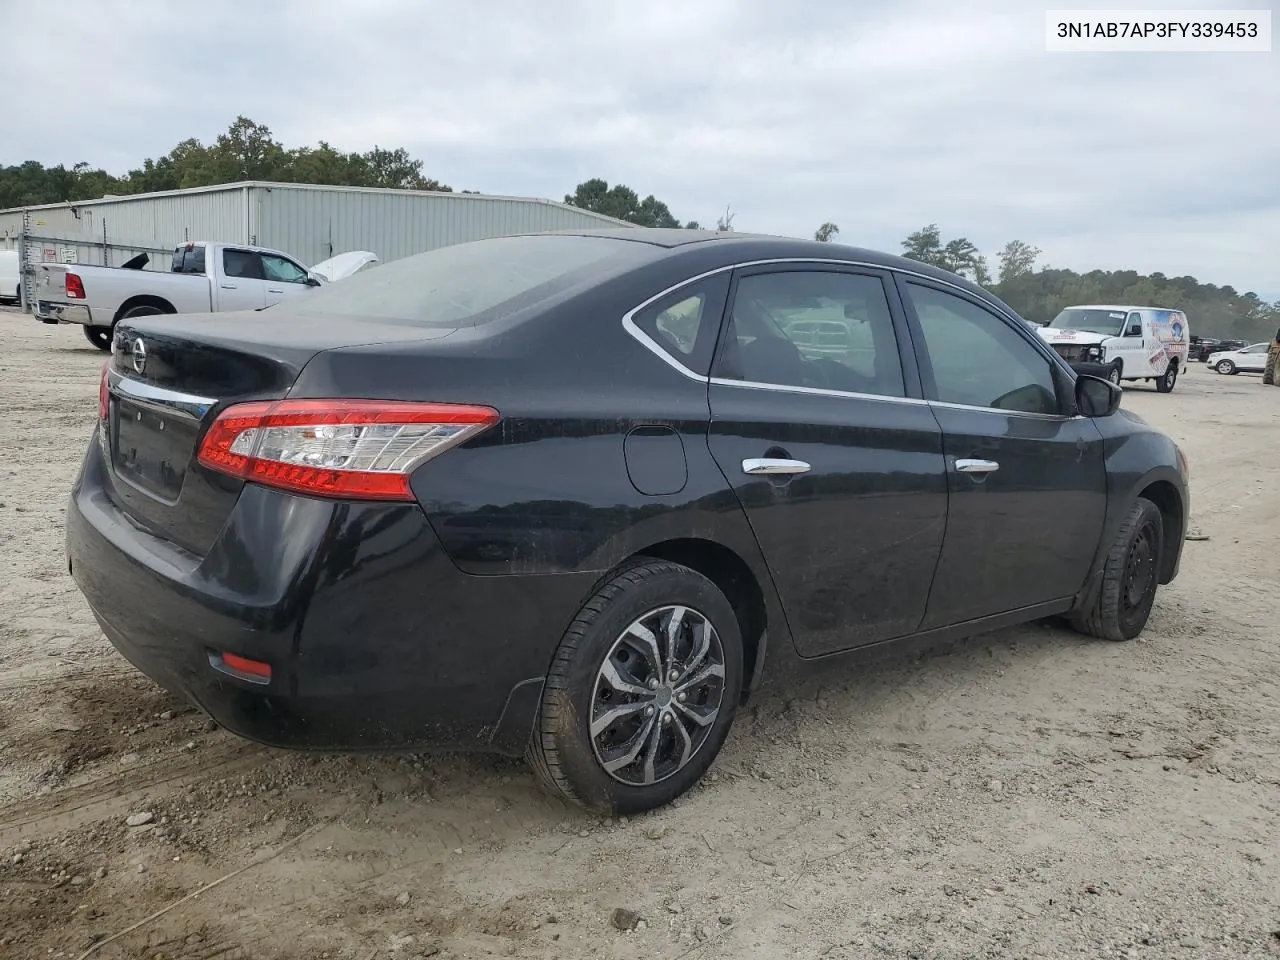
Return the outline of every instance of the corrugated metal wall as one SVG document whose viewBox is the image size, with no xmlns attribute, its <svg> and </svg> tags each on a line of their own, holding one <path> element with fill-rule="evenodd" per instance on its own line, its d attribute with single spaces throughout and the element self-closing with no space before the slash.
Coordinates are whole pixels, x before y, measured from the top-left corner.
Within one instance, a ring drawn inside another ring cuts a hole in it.
<svg viewBox="0 0 1280 960">
<path fill-rule="evenodd" d="M 210 239 L 231 242 L 246 242 L 246 188 L 238 186 L 121 198 L 110 198 L 31 208 L 31 232 L 35 237 L 50 238 L 32 245 L 43 249 L 44 259 L 50 259 L 49 250 L 55 251 L 51 259 L 64 260 L 64 248 L 75 249 L 75 262 L 103 265 L 105 241 L 107 265 L 118 266 L 136 253 L 170 249 L 184 240 Z M 0 247 L 16 248 L 22 228 L 22 210 L 0 212 Z M 159 265 L 153 252 L 153 266 L 169 267 L 167 262 Z"/>
<path fill-rule="evenodd" d="M 474 195 L 331 188 L 299 188 L 255 185 L 250 196 L 250 222 L 258 244 L 287 252 L 309 265 L 349 250 L 370 250 L 385 262 L 446 245 L 485 238 L 532 231 L 618 226 L 618 221 L 566 206 L 530 199 L 496 198 Z"/>
<path fill-rule="evenodd" d="M 187 239 L 256 244 L 281 250 L 310 265 L 349 250 L 372 250 L 385 262 L 449 244 L 528 231 L 625 226 L 610 218 L 543 200 L 408 191 L 250 183 L 139 196 L 77 202 L 74 206 L 52 205 L 31 208 L 33 234 L 67 242 L 33 244 L 45 258 L 52 246 L 55 259 L 63 259 L 64 248 L 74 247 L 75 262 L 103 264 L 103 221 L 109 243 L 129 249 L 107 249 L 108 265 L 119 266 L 135 252 L 169 249 Z M 16 248 L 22 228 L 22 210 L 0 212 L 0 248 Z M 153 267 L 161 265 L 153 253 Z"/>
</svg>

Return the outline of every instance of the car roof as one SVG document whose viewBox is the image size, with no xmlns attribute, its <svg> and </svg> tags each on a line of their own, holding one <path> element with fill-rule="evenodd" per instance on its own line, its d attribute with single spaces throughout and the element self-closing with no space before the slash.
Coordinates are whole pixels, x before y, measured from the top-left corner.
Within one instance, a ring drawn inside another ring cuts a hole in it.
<svg viewBox="0 0 1280 960">
<path fill-rule="evenodd" d="M 1121 305 L 1117 304 L 1084 304 L 1080 305 L 1071 305 L 1065 309 L 1086 309 L 1120 311 L 1163 310 L 1171 312 L 1182 313 L 1183 311 L 1177 308 L 1162 307 L 1156 306 Z"/>
<path fill-rule="evenodd" d="M 988 299 L 996 299 L 993 293 L 954 273 L 923 262 L 880 251 L 837 243 L 773 235 L 725 231 L 677 228 L 615 227 L 529 232 L 526 236 L 543 234 L 611 238 L 655 246 L 675 254 L 697 250 L 714 249 L 726 265 L 739 261 L 785 259 L 832 260 L 853 262 L 906 271 L 970 289 Z"/>
</svg>

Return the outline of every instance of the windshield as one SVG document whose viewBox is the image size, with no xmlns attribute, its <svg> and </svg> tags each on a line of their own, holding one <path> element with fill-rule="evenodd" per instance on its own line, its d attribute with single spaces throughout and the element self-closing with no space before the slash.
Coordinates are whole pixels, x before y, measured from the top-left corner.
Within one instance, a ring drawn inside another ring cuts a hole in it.
<svg viewBox="0 0 1280 960">
<path fill-rule="evenodd" d="M 615 238 L 546 234 L 489 239 L 447 246 L 371 268 L 324 287 L 297 301 L 299 311 L 407 321 L 429 326 L 478 326 L 564 293 L 576 285 L 654 256 L 653 246 Z"/>
<path fill-rule="evenodd" d="M 1048 324 L 1049 328 L 1058 329 L 1070 329 L 1113 336 L 1117 336 L 1122 333 L 1127 312 L 1123 310 L 1084 308 L 1071 307 L 1063 310 Z"/>
</svg>

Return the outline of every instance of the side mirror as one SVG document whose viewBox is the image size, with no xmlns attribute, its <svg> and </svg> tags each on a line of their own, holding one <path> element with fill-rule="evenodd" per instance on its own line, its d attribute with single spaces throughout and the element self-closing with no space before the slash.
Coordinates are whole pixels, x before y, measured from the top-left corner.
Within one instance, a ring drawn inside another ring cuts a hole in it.
<svg viewBox="0 0 1280 960">
<path fill-rule="evenodd" d="M 320 280 L 313 276 L 308 276 L 304 282 L 305 285 L 309 287 L 320 287 L 322 284 Z"/>
<path fill-rule="evenodd" d="M 1111 416 L 1119 409 L 1123 395 L 1122 388 L 1102 378 L 1081 374 L 1076 379 L 1074 392 L 1077 409 L 1082 416 L 1093 418 Z"/>
<path fill-rule="evenodd" d="M 1140 324 L 1133 324 L 1125 332 L 1125 337 L 1134 337 L 1142 335 L 1142 328 Z"/>
</svg>

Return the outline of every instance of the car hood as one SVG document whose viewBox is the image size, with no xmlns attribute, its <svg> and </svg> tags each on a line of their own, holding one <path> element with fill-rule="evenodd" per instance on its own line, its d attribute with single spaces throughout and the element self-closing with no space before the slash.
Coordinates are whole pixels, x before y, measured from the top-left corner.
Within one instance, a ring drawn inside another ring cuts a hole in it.
<svg viewBox="0 0 1280 960">
<path fill-rule="evenodd" d="M 335 256 L 311 267 L 310 273 L 318 278 L 323 282 L 336 282 L 352 275 L 369 265 L 379 262 L 377 255 L 367 251 L 349 251 Z"/>
<path fill-rule="evenodd" d="M 1066 329 L 1053 329 L 1046 327 L 1039 327 L 1036 332 L 1047 342 L 1051 344 L 1099 344 L 1112 337 L 1107 335 L 1078 330 Z"/>
</svg>

